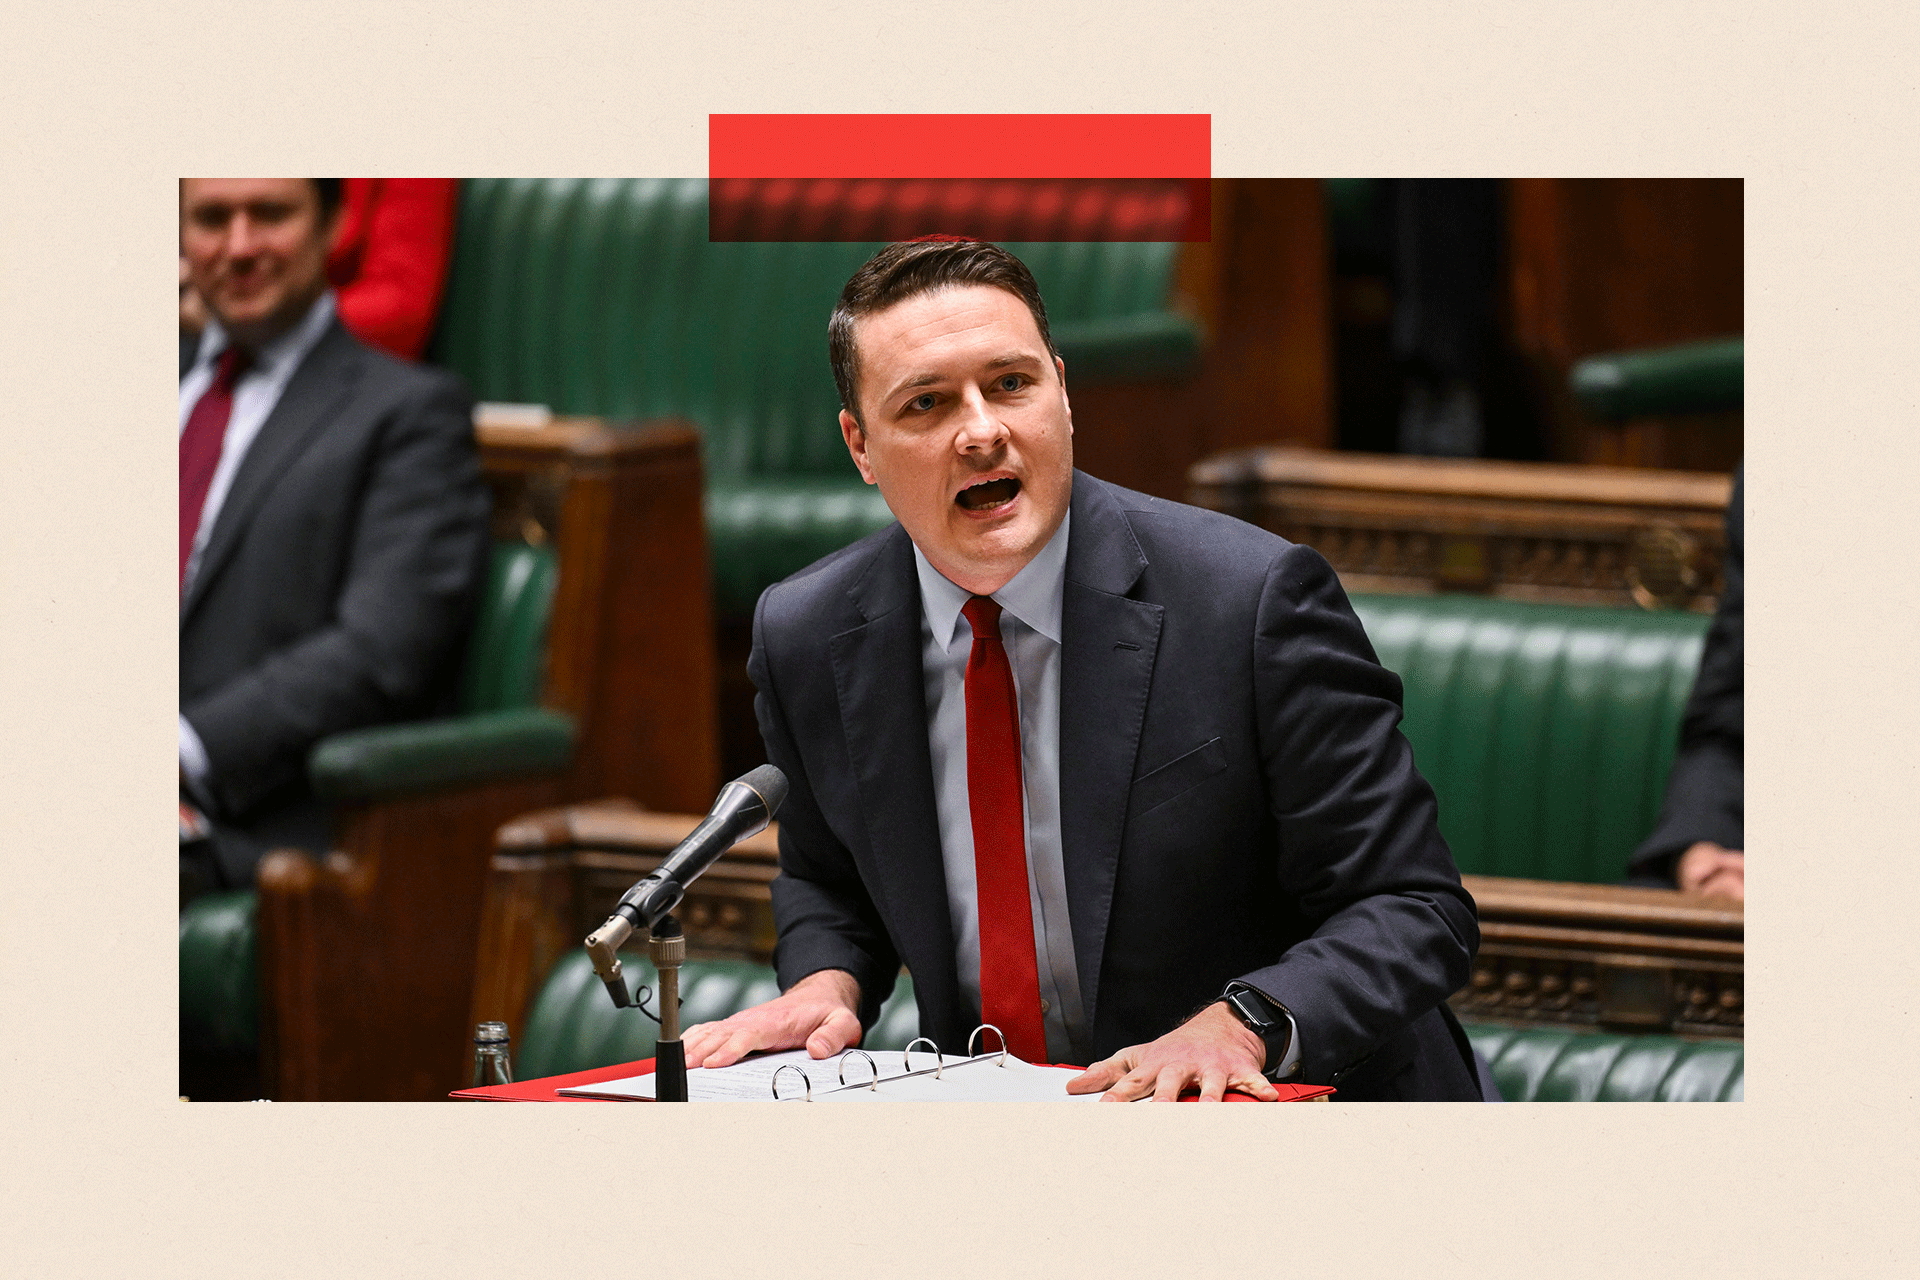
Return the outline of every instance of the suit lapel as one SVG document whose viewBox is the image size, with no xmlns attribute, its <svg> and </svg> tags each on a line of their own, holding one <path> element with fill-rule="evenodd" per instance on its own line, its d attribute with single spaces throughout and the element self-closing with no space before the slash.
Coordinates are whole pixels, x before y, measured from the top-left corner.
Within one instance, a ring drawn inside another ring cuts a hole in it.
<svg viewBox="0 0 1920 1280">
<path fill-rule="evenodd" d="M 1148 563 L 1122 511 L 1100 482 L 1076 471 L 1063 601 L 1059 773 L 1063 861 L 1081 996 L 1090 1036 L 1096 1021 L 1101 963 L 1110 915 L 1127 808 L 1161 628 L 1162 607 L 1127 597 Z"/>
<path fill-rule="evenodd" d="M 904 530 L 896 525 L 850 594 L 864 622 L 830 639 L 830 651 L 846 743 L 872 850 L 871 892 L 906 950 L 916 987 L 950 1008 L 958 1008 L 958 984 L 930 759 L 921 656 L 921 611 L 911 543 Z"/>
<path fill-rule="evenodd" d="M 272 488 L 344 404 L 361 369 L 354 343 L 336 319 L 295 370 L 264 424 L 250 445 L 218 513 L 182 611 L 182 622 L 189 618 L 239 544 L 244 531 Z"/>
</svg>

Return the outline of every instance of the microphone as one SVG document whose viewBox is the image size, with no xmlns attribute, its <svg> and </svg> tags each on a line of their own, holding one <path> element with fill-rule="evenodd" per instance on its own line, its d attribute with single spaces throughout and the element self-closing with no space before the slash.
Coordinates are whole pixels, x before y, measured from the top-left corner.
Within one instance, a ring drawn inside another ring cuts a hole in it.
<svg viewBox="0 0 1920 1280">
<path fill-rule="evenodd" d="M 609 919 L 585 940 L 594 968 L 620 1008 L 630 1004 L 615 952 L 638 928 L 650 929 L 679 904 L 688 886 L 734 844 L 765 829 L 785 799 L 789 788 L 785 775 L 771 764 L 760 766 L 723 787 L 705 819 L 671 852 L 659 868 L 624 893 Z"/>
</svg>

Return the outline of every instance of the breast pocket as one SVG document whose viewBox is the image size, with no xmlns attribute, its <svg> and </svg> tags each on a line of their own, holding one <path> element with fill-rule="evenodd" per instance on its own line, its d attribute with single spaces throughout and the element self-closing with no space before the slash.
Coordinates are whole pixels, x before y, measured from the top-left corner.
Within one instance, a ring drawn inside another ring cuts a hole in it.
<svg viewBox="0 0 1920 1280">
<path fill-rule="evenodd" d="M 1227 762 L 1221 739 L 1216 738 L 1137 778 L 1132 785 L 1130 807 L 1135 815 L 1143 815 L 1172 801 L 1206 780 L 1225 771 Z"/>
</svg>

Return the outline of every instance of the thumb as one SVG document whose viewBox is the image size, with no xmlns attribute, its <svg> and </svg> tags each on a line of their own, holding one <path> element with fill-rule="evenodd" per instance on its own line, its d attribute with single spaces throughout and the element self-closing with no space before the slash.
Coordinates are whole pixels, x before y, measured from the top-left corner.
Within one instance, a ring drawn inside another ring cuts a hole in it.
<svg viewBox="0 0 1920 1280">
<path fill-rule="evenodd" d="M 807 1039 L 806 1047 L 810 1056 L 816 1059 L 829 1057 L 858 1042 L 861 1030 L 857 1017 L 849 1011 L 843 1009 L 832 1012 Z"/>
</svg>

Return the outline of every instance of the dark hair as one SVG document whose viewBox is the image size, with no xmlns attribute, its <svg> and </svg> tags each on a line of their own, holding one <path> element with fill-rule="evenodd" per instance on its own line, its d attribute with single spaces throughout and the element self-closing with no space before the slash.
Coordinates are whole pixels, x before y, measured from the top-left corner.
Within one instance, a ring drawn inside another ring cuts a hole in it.
<svg viewBox="0 0 1920 1280">
<path fill-rule="evenodd" d="M 342 204 L 344 179 L 334 178 L 332 179 L 310 179 L 316 190 L 318 198 L 320 219 L 323 223 L 330 219 Z"/>
<path fill-rule="evenodd" d="M 857 270 L 843 289 L 829 322 L 829 358 L 842 405 L 857 421 L 861 421 L 855 386 L 858 370 L 853 321 L 919 295 L 954 286 L 985 285 L 1000 288 L 1020 298 L 1027 306 L 1050 356 L 1059 356 L 1051 338 L 1044 305 L 1032 273 L 1018 258 L 995 244 L 961 237 L 930 236 L 886 246 Z"/>
</svg>

